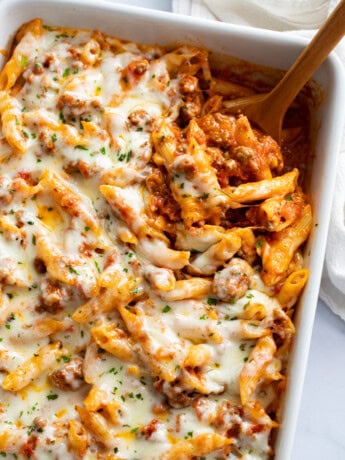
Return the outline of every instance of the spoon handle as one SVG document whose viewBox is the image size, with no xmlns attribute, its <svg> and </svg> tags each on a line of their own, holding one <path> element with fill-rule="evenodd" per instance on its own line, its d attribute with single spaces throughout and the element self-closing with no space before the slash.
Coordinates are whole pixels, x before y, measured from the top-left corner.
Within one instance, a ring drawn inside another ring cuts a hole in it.
<svg viewBox="0 0 345 460">
<path fill-rule="evenodd" d="M 278 108 L 280 112 L 285 112 L 298 93 L 326 58 L 332 50 L 345 34 L 345 0 L 341 0 L 335 9 L 316 34 L 309 44 L 300 55 L 293 65 L 278 84 L 271 92 L 269 98 L 271 102 Z"/>
</svg>

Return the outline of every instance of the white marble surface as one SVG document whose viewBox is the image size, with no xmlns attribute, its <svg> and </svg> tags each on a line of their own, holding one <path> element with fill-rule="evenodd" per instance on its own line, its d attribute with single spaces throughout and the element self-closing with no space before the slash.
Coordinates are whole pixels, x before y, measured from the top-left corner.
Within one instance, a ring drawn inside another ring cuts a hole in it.
<svg viewBox="0 0 345 460">
<path fill-rule="evenodd" d="M 319 299 L 316 315 L 307 371 L 292 455 L 290 460 L 345 460 L 345 327 L 345 322 L 331 312 L 323 302 Z M 171 11 L 171 0 L 117 0 L 118 3 L 122 3 Z"/>
</svg>

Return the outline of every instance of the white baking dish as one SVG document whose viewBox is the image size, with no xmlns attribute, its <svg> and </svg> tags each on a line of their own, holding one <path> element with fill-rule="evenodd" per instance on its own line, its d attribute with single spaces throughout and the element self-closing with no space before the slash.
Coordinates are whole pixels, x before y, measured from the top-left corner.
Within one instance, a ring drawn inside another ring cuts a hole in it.
<svg viewBox="0 0 345 460">
<path fill-rule="evenodd" d="M 23 23 L 35 17 L 41 17 L 47 24 L 98 29 L 108 33 L 126 39 L 155 44 L 170 45 L 178 42 L 198 45 L 222 53 L 228 54 L 263 65 L 285 69 L 289 67 L 306 43 L 303 38 L 279 33 L 236 26 L 132 7 L 117 5 L 100 0 L 1 0 L 0 5 L 1 29 L 0 34 L 0 48 L 8 48 L 15 31 Z M 289 376 L 282 426 L 276 444 L 276 460 L 289 460 L 298 412 L 306 366 L 319 288 L 335 179 L 337 154 L 339 149 L 344 116 L 345 98 L 344 76 L 342 67 L 335 56 L 330 56 L 316 74 L 315 78 L 323 88 L 324 96 L 323 103 L 315 114 L 314 123 L 320 126 L 317 132 L 315 146 L 316 155 L 313 161 L 310 188 L 316 225 L 306 249 L 306 263 L 310 268 L 310 278 L 300 303 L 297 320 L 297 332 L 290 361 Z"/>
</svg>

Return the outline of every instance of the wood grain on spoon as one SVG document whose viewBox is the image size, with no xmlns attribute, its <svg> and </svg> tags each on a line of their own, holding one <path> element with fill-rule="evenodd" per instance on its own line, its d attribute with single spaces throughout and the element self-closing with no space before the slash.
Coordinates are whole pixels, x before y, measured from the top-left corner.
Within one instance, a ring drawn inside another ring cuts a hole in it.
<svg viewBox="0 0 345 460">
<path fill-rule="evenodd" d="M 314 37 L 282 79 L 270 93 L 260 94 L 241 98 L 229 101 L 224 101 L 224 106 L 227 111 L 234 112 L 240 111 L 267 133 L 280 143 L 283 119 L 286 112 L 291 103 L 299 92 L 330 53 L 345 34 L 345 0 L 341 0 L 330 16 L 324 23 Z"/>
</svg>

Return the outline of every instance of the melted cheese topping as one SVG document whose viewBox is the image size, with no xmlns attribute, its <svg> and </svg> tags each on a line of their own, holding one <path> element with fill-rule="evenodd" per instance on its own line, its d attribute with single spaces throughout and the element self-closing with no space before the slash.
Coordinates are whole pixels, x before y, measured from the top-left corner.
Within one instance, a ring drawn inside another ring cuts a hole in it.
<svg viewBox="0 0 345 460">
<path fill-rule="evenodd" d="M 169 71 L 170 64 L 162 49 L 121 42 L 100 47 L 89 31 L 69 31 L 46 27 L 39 38 L 23 41 L 22 50 L 24 72 L 11 96 L 22 125 L 21 135 L 26 154 L 13 154 L 5 136 L 1 135 L 0 191 L 1 207 L 0 236 L 0 276 L 2 283 L 0 333 L 0 451 L 16 458 L 46 459 L 101 458 L 138 459 L 191 458 L 189 443 L 202 435 L 217 433 L 233 441 L 235 448 L 223 447 L 204 453 L 199 446 L 196 451 L 199 459 L 266 459 L 270 454 L 270 420 L 263 409 L 273 410 L 277 395 L 269 381 L 255 389 L 254 398 L 263 410 L 256 416 L 241 404 L 239 377 L 259 337 L 264 335 L 280 305 L 254 271 L 250 273 L 247 289 L 240 298 L 223 301 L 210 291 L 183 299 L 165 300 L 164 293 L 172 292 L 192 249 L 203 252 L 221 240 L 223 233 L 215 230 L 213 236 L 195 237 L 178 224 L 174 230 L 184 260 L 176 259 L 170 244 L 147 233 L 150 222 L 147 212 L 148 191 L 144 185 L 153 168 L 151 132 L 155 123 L 164 118 L 169 124 L 176 120 L 183 101 L 179 88 L 182 73 Z M 55 358 L 29 383 L 16 391 L 7 391 L 6 377 L 39 355 L 42 349 L 56 343 L 60 347 Z M 68 434 L 73 420 L 79 421 L 86 431 L 87 442 L 76 448 Z M 264 305 L 266 321 L 247 320 L 246 312 L 249 305 Z M 79 414 L 77 407 L 85 407 L 107 427 L 103 433 Z M 102 331 L 110 330 L 126 341 L 126 352 L 118 345 L 101 341 Z M 180 442 L 185 442 L 185 455 L 169 456 L 169 451 Z M 277 357 L 270 364 L 271 376 L 282 371 L 282 359 Z M 184 181 L 186 193 L 196 195 L 194 184 L 182 175 Z M 76 321 L 73 314 L 86 306 L 86 321 Z M 121 294 L 108 301 L 103 293 L 118 289 Z M 101 401 L 86 402 L 93 391 L 102 395 Z M 86 45 L 89 52 L 89 64 L 84 57 Z M 106 183 L 109 196 L 99 187 Z M 91 302 L 99 297 L 100 307 Z"/>
</svg>

